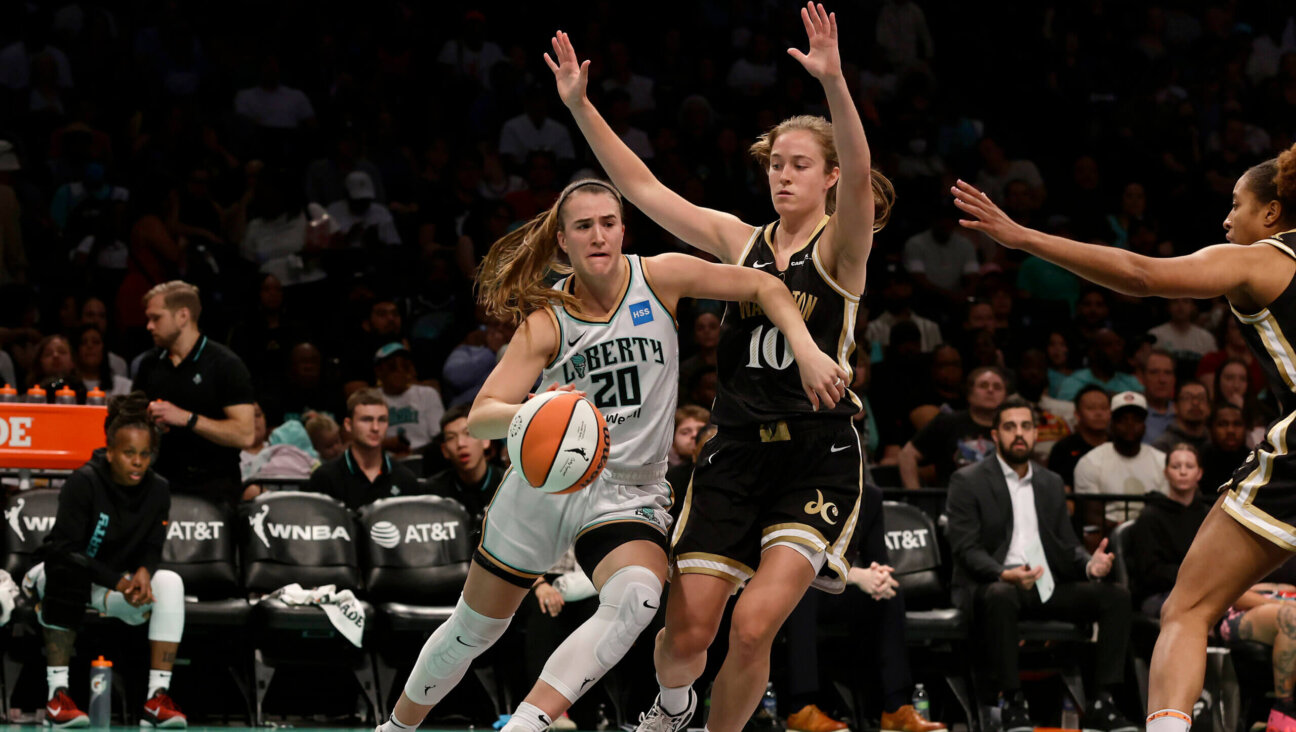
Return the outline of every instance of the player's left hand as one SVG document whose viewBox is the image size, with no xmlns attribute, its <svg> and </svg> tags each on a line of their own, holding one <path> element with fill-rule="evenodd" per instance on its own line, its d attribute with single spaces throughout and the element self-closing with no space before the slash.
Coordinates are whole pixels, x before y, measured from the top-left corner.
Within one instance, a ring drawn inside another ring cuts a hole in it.
<svg viewBox="0 0 1296 732">
<path fill-rule="evenodd" d="M 809 53 L 804 53 L 795 48 L 788 48 L 788 54 L 801 63 L 812 76 L 821 82 L 842 75 L 840 55 L 838 45 L 838 34 L 835 13 L 828 13 L 822 4 L 809 3 L 801 12 L 809 41 Z"/>
<path fill-rule="evenodd" d="M 1102 578 L 1108 575 L 1112 568 L 1114 560 L 1114 554 L 1105 550 L 1108 544 L 1108 539 L 1105 537 L 1095 551 L 1088 564 L 1087 570 L 1090 577 L 1097 578 Z"/>
<path fill-rule="evenodd" d="M 151 575 L 146 568 L 140 566 L 130 578 L 128 586 L 123 593 L 128 603 L 135 607 L 154 602 L 154 598 L 151 588 Z"/>
<path fill-rule="evenodd" d="M 164 400 L 155 400 L 148 405 L 148 413 L 155 423 L 171 427 L 183 427 L 188 421 L 192 413 Z"/>
<path fill-rule="evenodd" d="M 830 356 L 815 348 L 812 353 L 803 358 L 798 356 L 797 361 L 803 388 L 815 410 L 822 408 L 831 409 L 843 398 L 847 385 L 848 375 Z"/>
</svg>

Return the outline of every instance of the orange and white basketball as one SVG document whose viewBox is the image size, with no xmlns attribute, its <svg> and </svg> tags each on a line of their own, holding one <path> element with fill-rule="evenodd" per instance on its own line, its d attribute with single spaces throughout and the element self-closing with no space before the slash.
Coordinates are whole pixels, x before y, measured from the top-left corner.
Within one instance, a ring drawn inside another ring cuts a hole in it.
<svg viewBox="0 0 1296 732">
<path fill-rule="evenodd" d="M 552 391 L 539 394 L 523 404 L 511 422 L 507 440 L 507 447 L 511 461 L 530 485 L 543 492 L 557 494 L 575 492 L 589 485 L 605 466 L 609 450 L 609 433 L 603 416 L 590 401 L 572 392 Z"/>
</svg>

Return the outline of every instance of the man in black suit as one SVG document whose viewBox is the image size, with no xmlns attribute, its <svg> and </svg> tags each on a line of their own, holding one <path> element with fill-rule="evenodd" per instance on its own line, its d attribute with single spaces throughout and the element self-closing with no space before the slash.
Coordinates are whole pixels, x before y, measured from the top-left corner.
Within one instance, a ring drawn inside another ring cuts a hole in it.
<svg viewBox="0 0 1296 732">
<path fill-rule="evenodd" d="M 1020 686 L 1017 663 L 1019 618 L 1095 622 L 1099 625 L 1095 677 L 1101 689 L 1085 715 L 1084 728 L 1106 732 L 1136 732 L 1137 728 L 1116 710 L 1109 690 L 1121 683 L 1131 620 L 1130 593 L 1118 585 L 1096 582 L 1109 573 L 1114 559 L 1103 541 L 1092 558 L 1077 539 L 1066 510 L 1066 498 L 1060 476 L 1028 461 L 1037 436 L 1033 407 L 1019 397 L 1005 400 L 994 415 L 992 435 L 996 445 L 995 455 L 955 472 L 951 478 L 947 501 L 948 531 L 955 562 L 952 581 L 954 602 L 971 615 L 975 636 L 982 639 L 983 653 L 1007 702 L 1002 717 L 1004 732 L 1027 732 L 1033 728 Z"/>
</svg>

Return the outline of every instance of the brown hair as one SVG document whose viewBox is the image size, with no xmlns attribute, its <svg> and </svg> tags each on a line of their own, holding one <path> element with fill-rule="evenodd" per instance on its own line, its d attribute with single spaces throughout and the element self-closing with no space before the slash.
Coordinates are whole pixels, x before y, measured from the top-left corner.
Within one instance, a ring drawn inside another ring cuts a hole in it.
<svg viewBox="0 0 1296 732">
<path fill-rule="evenodd" d="M 680 406 L 675 413 L 674 421 L 677 428 L 683 422 L 688 419 L 693 419 L 701 422 L 705 425 L 710 421 L 710 411 L 702 406 L 689 404 L 689 405 Z"/>
<path fill-rule="evenodd" d="M 1276 157 L 1256 165 L 1247 170 L 1245 174 L 1248 189 L 1264 204 L 1277 200 L 1282 207 L 1282 220 L 1289 223 L 1296 222 L 1296 143 Z"/>
<path fill-rule="evenodd" d="M 570 266 L 559 261 L 558 233 L 563 229 L 562 208 L 573 193 L 584 190 L 611 195 L 616 200 L 619 211 L 623 211 L 622 196 L 610 183 L 596 179 L 580 179 L 565 187 L 554 205 L 525 224 L 496 241 L 484 257 L 477 276 L 478 301 L 485 307 L 488 316 L 518 325 L 531 313 L 544 307 L 556 300 L 569 309 L 578 309 L 578 300 L 569 294 L 549 287 L 544 280 L 550 270 L 563 274 L 572 272 Z"/>
<path fill-rule="evenodd" d="M 173 313 L 182 308 L 188 309 L 192 320 L 196 325 L 200 316 L 202 307 L 198 287 L 180 280 L 173 280 L 156 285 L 143 296 L 143 302 L 146 307 L 149 301 L 155 297 L 162 296 L 165 308 Z"/>
<path fill-rule="evenodd" d="M 63 341 L 68 347 L 69 353 L 72 357 L 72 371 L 68 374 L 61 374 L 57 376 L 76 375 L 76 353 L 73 349 L 68 338 L 61 334 L 53 334 L 44 337 L 39 341 L 34 351 L 34 355 L 27 378 L 27 386 L 32 387 L 42 382 L 49 374 L 45 373 L 41 364 L 41 360 L 47 348 L 57 341 Z M 111 388 L 111 382 L 105 385 Z"/>
<path fill-rule="evenodd" d="M 347 413 L 347 418 L 353 418 L 355 409 L 359 406 L 366 405 L 379 405 L 386 406 L 386 402 L 380 392 L 374 388 L 364 388 L 356 391 L 349 396 L 346 403 Z"/>
<path fill-rule="evenodd" d="M 840 166 L 834 141 L 832 123 L 819 115 L 797 115 L 789 118 L 759 136 L 748 150 L 764 170 L 768 169 L 773 145 L 781 134 L 795 130 L 804 130 L 810 132 L 819 144 L 825 159 L 825 173 Z M 880 231 L 888 222 L 895 199 L 895 190 L 890 180 L 875 168 L 871 173 L 871 184 L 874 196 L 875 216 L 873 227 L 874 232 Z M 831 215 L 836 209 L 836 184 L 827 191 L 826 212 Z"/>
<path fill-rule="evenodd" d="M 1175 444 L 1165 453 L 1166 459 L 1166 466 L 1169 466 L 1170 459 L 1173 453 L 1180 451 L 1187 451 L 1193 454 L 1199 468 L 1201 468 L 1201 458 L 1199 450 L 1191 444 L 1186 442 L 1180 442 Z"/>
<path fill-rule="evenodd" d="M 319 413 L 312 413 L 305 419 L 304 427 L 313 445 L 326 435 L 339 429 L 338 425 L 334 419 L 328 415 Z"/>
</svg>

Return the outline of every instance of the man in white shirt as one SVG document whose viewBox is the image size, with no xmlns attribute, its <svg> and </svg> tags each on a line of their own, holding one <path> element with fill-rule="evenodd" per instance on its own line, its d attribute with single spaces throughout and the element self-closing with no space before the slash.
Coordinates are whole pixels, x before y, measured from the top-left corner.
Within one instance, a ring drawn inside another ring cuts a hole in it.
<svg viewBox="0 0 1296 732">
<path fill-rule="evenodd" d="M 919 287 L 950 300 L 961 299 L 971 292 L 980 267 L 973 242 L 957 231 L 953 218 L 943 213 L 933 223 L 932 228 L 914 235 L 905 242 L 903 250 L 903 266 L 914 278 Z"/>
<path fill-rule="evenodd" d="M 865 335 L 870 343 L 877 343 L 884 347 L 889 346 L 891 329 L 896 323 L 906 320 L 912 321 L 918 328 L 921 338 L 921 352 L 929 353 L 943 342 L 939 326 L 934 322 L 912 312 L 913 284 L 906 271 L 895 267 L 889 271 L 882 293 L 884 312 L 871 320 L 865 330 Z"/>
<path fill-rule="evenodd" d="M 376 201 L 376 188 L 372 178 L 365 171 L 355 170 L 347 174 L 345 181 L 346 198 L 328 205 L 328 214 L 342 234 L 348 246 L 356 248 L 372 243 L 395 246 L 401 243 L 391 212 L 386 206 Z"/>
<path fill-rule="evenodd" d="M 235 96 L 234 105 L 236 113 L 251 120 L 260 127 L 281 130 L 292 130 L 314 122 L 315 114 L 313 107 L 307 96 L 301 90 L 285 86 L 280 83 L 280 72 L 278 60 L 273 56 L 266 59 L 262 68 L 260 85 L 239 91 Z"/>
<path fill-rule="evenodd" d="M 574 150 L 569 130 L 563 125 L 547 115 L 547 95 L 537 89 L 527 91 L 524 113 L 505 122 L 501 130 L 498 148 L 501 156 L 515 166 L 521 166 L 533 151 L 546 151 L 551 153 L 561 162 L 571 162 L 574 158 Z"/>
<path fill-rule="evenodd" d="M 1135 732 L 1136 728 L 1113 705 L 1111 692 L 1121 684 L 1132 613 L 1128 591 L 1115 583 L 1096 582 L 1109 574 L 1114 560 L 1105 543 L 1090 557 L 1071 528 L 1061 476 L 1029 462 L 1036 435 L 1035 414 L 1029 403 L 1015 396 L 1004 401 L 996 413 L 992 432 L 996 454 L 956 472 L 950 482 L 947 500 L 948 534 L 955 563 L 952 584 L 954 602 L 974 619 L 973 637 L 981 639 L 979 648 L 990 668 L 994 682 L 1005 701 L 1002 718 L 1003 732 L 1026 732 L 1034 727 L 1020 689 L 1018 669 L 1018 619 L 1055 619 L 1098 624 L 1094 678 L 1100 688 L 1084 717 L 1084 728 L 1106 732 Z"/>
<path fill-rule="evenodd" d="M 1142 496 L 1151 491 L 1168 494 L 1168 486 L 1164 472 L 1167 458 L 1162 451 L 1142 443 L 1147 415 L 1146 398 L 1138 392 L 1126 391 L 1114 395 L 1111 404 L 1111 440 L 1086 453 L 1076 465 L 1074 490 L 1078 494 Z M 1141 502 L 1129 503 L 1111 501 L 1106 504 L 1105 518 L 1109 527 L 1137 517 L 1141 509 Z M 1105 513 L 1097 501 L 1090 501 L 1085 508 L 1086 522 L 1100 526 Z"/>
<path fill-rule="evenodd" d="M 389 409 L 388 431 L 382 447 L 400 458 L 420 450 L 440 434 L 440 420 L 445 410 L 439 394 L 435 388 L 416 383 L 417 375 L 411 353 L 402 342 L 391 342 L 379 349 L 374 355 L 374 371 Z"/>
<path fill-rule="evenodd" d="M 1187 357 L 1193 360 L 1198 360 L 1209 353 L 1219 349 L 1211 332 L 1192 322 L 1198 312 L 1195 302 L 1190 298 L 1179 298 L 1171 300 L 1168 304 L 1169 321 L 1149 330 L 1149 334 L 1155 336 L 1157 345 L 1173 353 L 1177 359 Z"/>
</svg>

